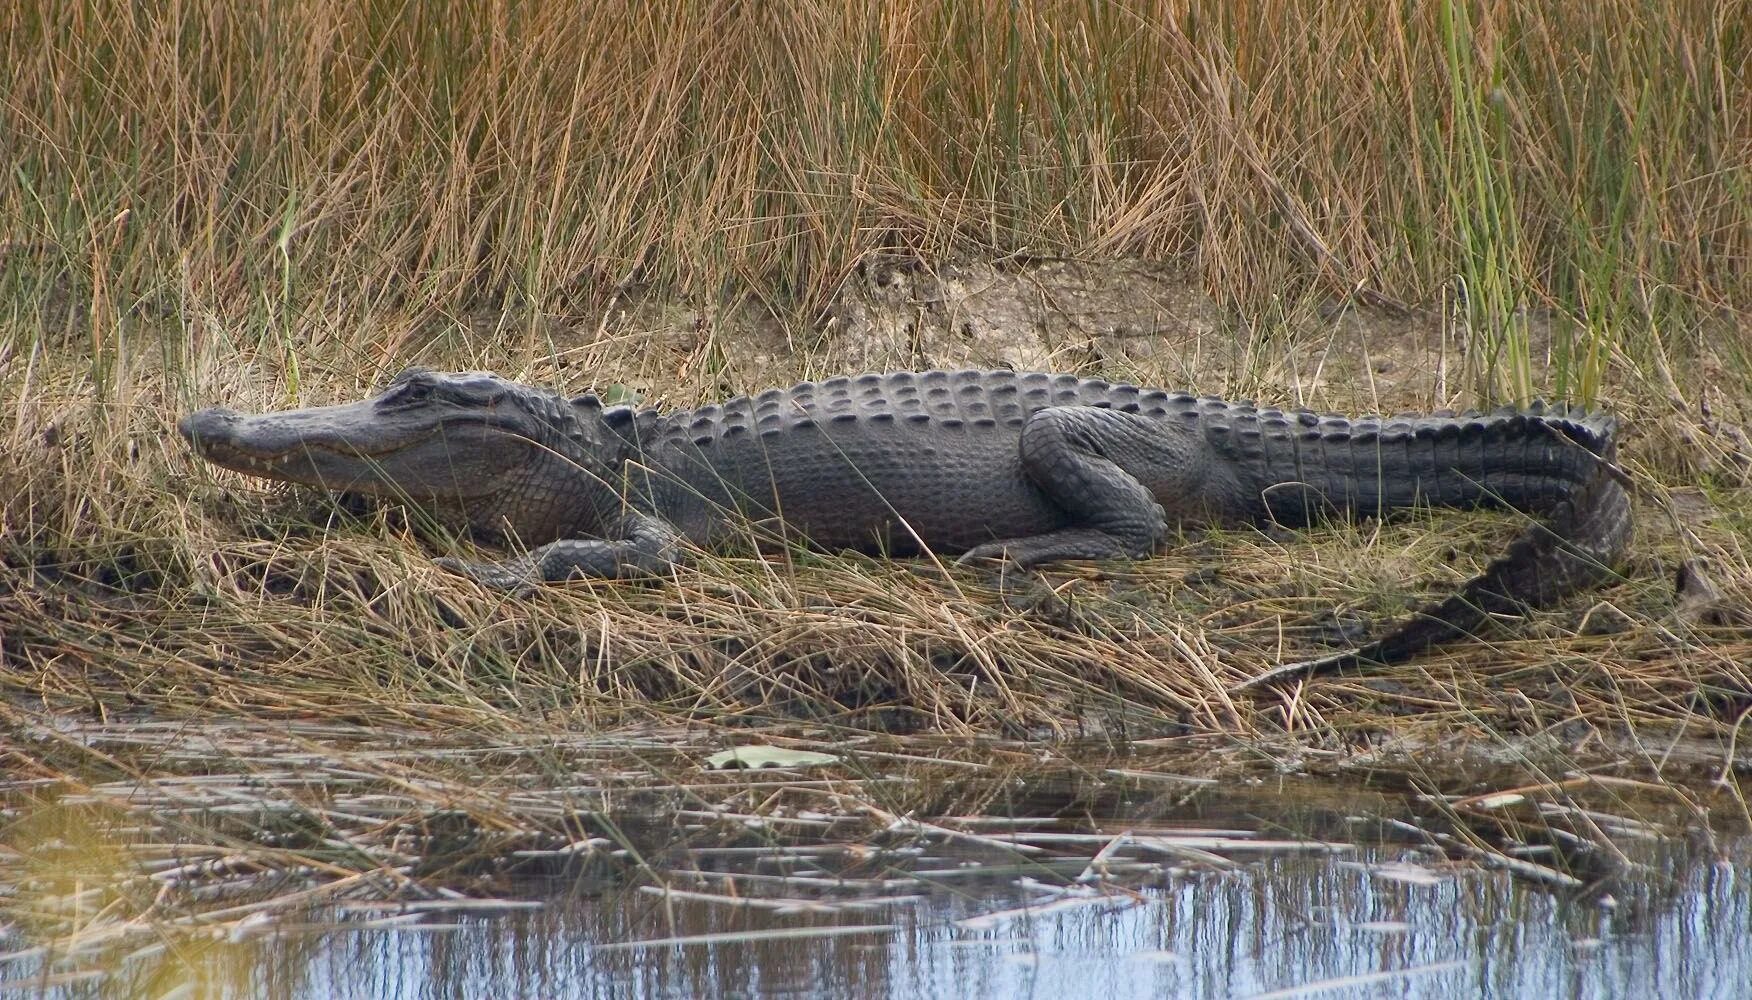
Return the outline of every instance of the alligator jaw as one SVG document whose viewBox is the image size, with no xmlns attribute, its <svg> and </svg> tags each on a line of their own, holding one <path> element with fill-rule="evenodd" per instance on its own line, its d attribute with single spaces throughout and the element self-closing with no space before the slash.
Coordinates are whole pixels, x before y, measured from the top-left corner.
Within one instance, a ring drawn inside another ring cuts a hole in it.
<svg viewBox="0 0 1752 1000">
<path fill-rule="evenodd" d="M 390 454 L 415 445 L 438 432 L 437 426 L 425 428 L 418 435 L 391 441 L 350 440 L 344 432 L 351 414 L 336 413 L 339 407 L 274 414 L 242 415 L 223 408 L 207 408 L 184 417 L 177 426 L 180 433 L 201 458 L 231 470 L 261 477 L 340 490 L 369 490 L 380 476 L 373 470 Z"/>
<path fill-rule="evenodd" d="M 509 453 L 517 451 L 509 437 L 495 442 L 491 449 L 481 447 L 480 435 L 491 431 L 475 421 L 413 420 L 398 428 L 365 403 L 248 415 L 221 408 L 206 408 L 182 418 L 177 430 L 199 456 L 219 466 L 250 475 L 333 490 L 395 496 L 464 498 L 492 485 L 491 469 L 475 469 L 487 452 Z"/>
</svg>

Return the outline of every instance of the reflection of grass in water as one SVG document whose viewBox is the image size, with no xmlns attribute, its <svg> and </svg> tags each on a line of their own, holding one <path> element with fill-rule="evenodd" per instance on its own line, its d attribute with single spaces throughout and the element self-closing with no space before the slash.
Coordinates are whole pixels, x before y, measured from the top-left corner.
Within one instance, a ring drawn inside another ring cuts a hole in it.
<svg viewBox="0 0 1752 1000">
<path fill-rule="evenodd" d="M 151 893 L 142 893 L 137 864 L 107 831 L 120 818 L 111 810 L 47 805 L 29 811 L 6 828 L 6 851 L 23 862 L 8 916 L 34 937 L 50 937 L 66 941 L 65 953 L 44 955 L 49 962 L 77 955 L 86 946 L 104 944 L 105 930 L 116 918 L 130 919 L 152 905 Z"/>
<path fill-rule="evenodd" d="M 161 877 L 175 858 L 150 848 L 149 824 L 124 807 L 47 804 L 22 807 L 0 834 L 0 851 L 9 863 L 0 863 L 10 892 L 0 904 L 0 918 L 15 928 L 1 982 L 51 988 L 100 979 L 140 996 L 244 995 L 261 974 L 258 946 L 223 920 L 208 920 L 201 914 L 211 906 L 173 891 L 173 881 Z M 202 856 L 202 845 L 185 844 L 191 858 Z"/>
<path fill-rule="evenodd" d="M 765 730 L 735 741 L 834 749 L 842 764 L 789 771 L 707 771 L 699 766 L 717 741 L 679 730 L 553 739 L 500 737 L 487 746 L 463 736 L 290 722 L 277 724 L 95 725 L 61 728 L 126 774 L 152 761 L 156 780 L 91 781 L 77 796 L 91 805 L 45 805 L 26 811 L 7 828 L 0 880 L 16 887 L 3 916 L 21 932 L 11 945 L 44 949 L 23 967 L 62 977 L 102 971 L 155 995 L 180 983 L 242 990 L 269 956 L 278 964 L 318 930 L 417 929 L 467 913 L 521 907 L 520 895 L 568 890 L 590 897 L 635 887 L 664 907 L 620 920 L 644 937 L 751 941 L 843 925 L 873 934 L 935 898 L 974 901 L 960 926 L 970 931 L 1016 917 L 1004 899 L 1019 879 L 1034 886 L 1035 909 L 1135 904 L 1139 893 L 1197 872 L 1235 872 L 1265 858 L 1350 857 L 1377 844 L 1398 845 L 1398 863 L 1363 870 L 1390 883 L 1432 884 L 1456 875 L 1445 859 L 1502 870 L 1542 890 L 1658 896 L 1639 860 L 1664 841 L 1715 822 L 1705 800 L 1610 775 L 1527 782 L 1539 765 L 1481 764 L 1471 772 L 1437 773 L 1409 758 L 1397 776 L 1379 759 L 1367 764 L 1370 788 L 1293 778 L 1259 755 L 1303 752 L 1287 742 L 1261 743 L 1246 755 L 1221 742 L 1184 740 L 1060 757 L 1031 742 L 829 739 Z M 1429 799 L 1406 792 L 1455 785 L 1494 792 Z M 669 906 L 684 911 L 676 925 L 653 923 Z M 70 766 L 65 749 L 44 756 L 51 767 Z M 285 934 L 269 954 L 257 941 Z"/>
</svg>

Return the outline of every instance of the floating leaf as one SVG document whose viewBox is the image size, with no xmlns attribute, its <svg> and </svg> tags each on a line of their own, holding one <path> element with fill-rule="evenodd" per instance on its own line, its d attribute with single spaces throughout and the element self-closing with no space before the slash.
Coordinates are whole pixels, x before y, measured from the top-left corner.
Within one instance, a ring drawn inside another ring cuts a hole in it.
<svg viewBox="0 0 1752 1000">
<path fill-rule="evenodd" d="M 840 759 L 835 755 L 813 751 L 789 749 L 760 745 L 755 745 L 721 751 L 706 758 L 705 764 L 708 769 L 723 770 L 729 769 L 788 768 L 807 767 L 838 763 Z"/>
</svg>

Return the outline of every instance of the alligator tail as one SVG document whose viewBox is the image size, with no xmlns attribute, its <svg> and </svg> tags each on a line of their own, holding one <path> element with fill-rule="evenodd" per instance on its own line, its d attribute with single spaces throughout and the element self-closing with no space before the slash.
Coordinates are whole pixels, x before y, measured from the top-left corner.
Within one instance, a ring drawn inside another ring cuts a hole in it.
<svg viewBox="0 0 1752 1000">
<path fill-rule="evenodd" d="M 1584 452 L 1588 471 L 1510 545 L 1506 552 L 1452 596 L 1429 605 L 1376 640 L 1356 650 L 1280 666 L 1237 687 L 1242 690 L 1359 667 L 1403 662 L 1438 644 L 1471 636 L 1497 616 L 1523 614 L 1527 609 L 1549 606 L 1571 594 L 1600 585 L 1614 576 L 1614 567 L 1628 544 L 1632 525 L 1628 478 L 1615 464 L 1614 425 L 1610 417 L 1543 408 L 1531 417 L 1548 432 L 1563 439 L 1567 447 Z"/>
</svg>

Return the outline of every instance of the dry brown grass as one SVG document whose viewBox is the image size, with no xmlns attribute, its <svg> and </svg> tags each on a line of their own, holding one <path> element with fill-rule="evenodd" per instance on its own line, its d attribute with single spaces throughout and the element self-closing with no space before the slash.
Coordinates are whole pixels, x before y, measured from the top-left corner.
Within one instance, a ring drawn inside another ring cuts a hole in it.
<svg viewBox="0 0 1752 1000">
<path fill-rule="evenodd" d="M 1746 65 L 1752 62 L 1745 2 L 1364 5 L 1306 0 L 1217 5 L 903 1 L 854 10 L 843 5 L 366 3 L 302 0 L 288 4 L 76 2 L 10 4 L 0 15 L 0 138 L 12 167 L 0 188 L 0 228 L 27 291 L 64 278 L 93 308 L 93 347 L 106 345 L 105 327 L 146 303 L 170 308 L 195 332 L 261 349 L 394 355 L 411 329 L 493 302 L 587 314 L 620 287 L 653 282 L 712 300 L 728 290 L 807 311 L 870 254 L 1082 254 L 1188 258 L 1218 300 L 1254 316 L 1310 287 L 1343 295 L 1358 287 L 1409 302 L 1432 302 L 1459 277 L 1482 338 L 1515 333 L 1515 306 L 1548 307 L 1625 345 L 1648 346 L 1627 330 L 1700 318 L 1751 299 Z"/>
</svg>

